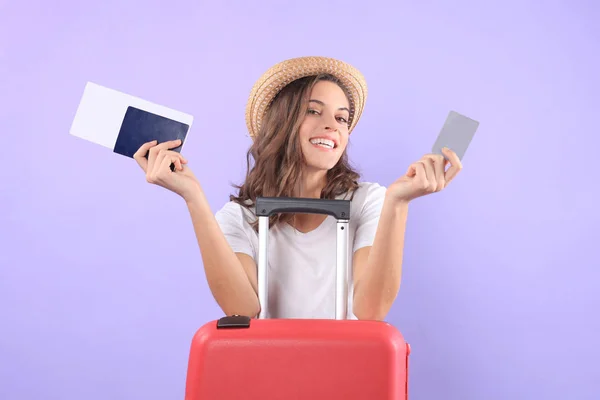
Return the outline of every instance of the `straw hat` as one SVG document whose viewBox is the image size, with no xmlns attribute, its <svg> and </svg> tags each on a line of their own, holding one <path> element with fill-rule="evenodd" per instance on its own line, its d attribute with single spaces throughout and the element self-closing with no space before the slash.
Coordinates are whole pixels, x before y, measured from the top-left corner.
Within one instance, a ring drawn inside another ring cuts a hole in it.
<svg viewBox="0 0 600 400">
<path fill-rule="evenodd" d="M 273 99 L 282 88 L 293 81 L 304 77 L 324 73 L 330 74 L 338 78 L 350 94 L 350 121 L 349 133 L 355 127 L 363 111 L 367 95 L 367 86 L 364 77 L 356 68 L 342 61 L 325 57 L 301 57 L 286 60 L 273 66 L 265 72 L 255 84 L 252 89 L 247 103 L 245 115 L 247 127 L 250 135 L 253 139 L 259 131 L 262 120 Z"/>
</svg>

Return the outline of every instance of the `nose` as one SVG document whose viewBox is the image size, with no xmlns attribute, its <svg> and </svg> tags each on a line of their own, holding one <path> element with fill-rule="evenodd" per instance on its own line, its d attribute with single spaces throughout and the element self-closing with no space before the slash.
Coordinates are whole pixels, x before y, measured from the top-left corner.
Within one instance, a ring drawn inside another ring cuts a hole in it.
<svg viewBox="0 0 600 400">
<path fill-rule="evenodd" d="M 325 123 L 325 129 L 329 131 L 330 130 L 335 131 L 337 130 L 336 123 L 337 122 L 335 118 L 335 116 L 328 115 L 326 118 Z"/>
</svg>

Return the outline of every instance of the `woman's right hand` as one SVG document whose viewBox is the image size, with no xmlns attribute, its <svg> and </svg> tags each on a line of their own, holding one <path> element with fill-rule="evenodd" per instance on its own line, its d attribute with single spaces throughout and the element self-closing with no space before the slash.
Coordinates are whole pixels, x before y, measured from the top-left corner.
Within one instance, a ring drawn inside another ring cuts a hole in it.
<svg viewBox="0 0 600 400">
<path fill-rule="evenodd" d="M 157 144 L 156 140 L 144 144 L 140 147 L 133 157 L 137 162 L 145 173 L 147 182 L 161 186 L 179 195 L 187 200 L 200 188 L 200 184 L 190 169 L 187 165 L 187 161 L 180 153 L 170 150 L 181 145 L 181 140 L 170 141 Z M 171 164 L 174 164 L 175 168 L 171 172 Z"/>
</svg>

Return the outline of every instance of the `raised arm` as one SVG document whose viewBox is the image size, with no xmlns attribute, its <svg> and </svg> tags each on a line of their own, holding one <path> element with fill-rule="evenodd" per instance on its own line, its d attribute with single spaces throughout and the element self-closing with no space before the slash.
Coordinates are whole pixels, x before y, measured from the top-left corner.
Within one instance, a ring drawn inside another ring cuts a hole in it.
<svg viewBox="0 0 600 400">
<path fill-rule="evenodd" d="M 356 251 L 354 257 L 354 314 L 360 319 L 383 320 L 392 306 L 400 287 L 403 259 L 405 230 L 409 203 L 416 198 L 443 190 L 457 175 L 463 167 L 454 151 L 444 148 L 443 152 L 446 158 L 438 154 L 427 154 L 409 167 L 407 172 L 387 188 L 378 220 L 375 236 L 371 247 L 366 246 Z M 366 223 L 377 220 L 374 216 L 368 216 Z M 376 207 L 372 207 L 371 213 L 375 213 Z"/>
<path fill-rule="evenodd" d="M 259 314 L 259 305 L 256 284 L 256 266 L 252 258 L 244 254 L 238 254 L 234 253 L 211 210 L 208 202 L 200 184 L 187 164 L 187 160 L 180 154 L 170 149 L 180 145 L 180 141 L 165 142 L 160 144 L 155 141 L 144 144 L 136 153 L 134 158 L 146 174 L 146 179 L 149 183 L 161 186 L 181 196 L 185 201 L 189 211 L 200 250 L 209 287 L 216 301 L 227 316 L 235 314 L 253 317 Z"/>
</svg>

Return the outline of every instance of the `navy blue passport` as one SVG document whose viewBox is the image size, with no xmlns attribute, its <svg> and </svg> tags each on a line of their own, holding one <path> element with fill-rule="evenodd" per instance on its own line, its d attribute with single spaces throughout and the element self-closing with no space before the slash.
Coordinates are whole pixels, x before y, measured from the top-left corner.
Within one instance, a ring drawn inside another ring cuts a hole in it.
<svg viewBox="0 0 600 400">
<path fill-rule="evenodd" d="M 114 152 L 132 158 L 136 151 L 145 143 L 156 140 L 160 143 L 168 141 L 180 139 L 183 144 L 189 129 L 189 125 L 152 113 L 130 106 L 129 106 L 125 114 L 114 148 Z M 181 152 L 182 145 L 170 150 Z"/>
</svg>

